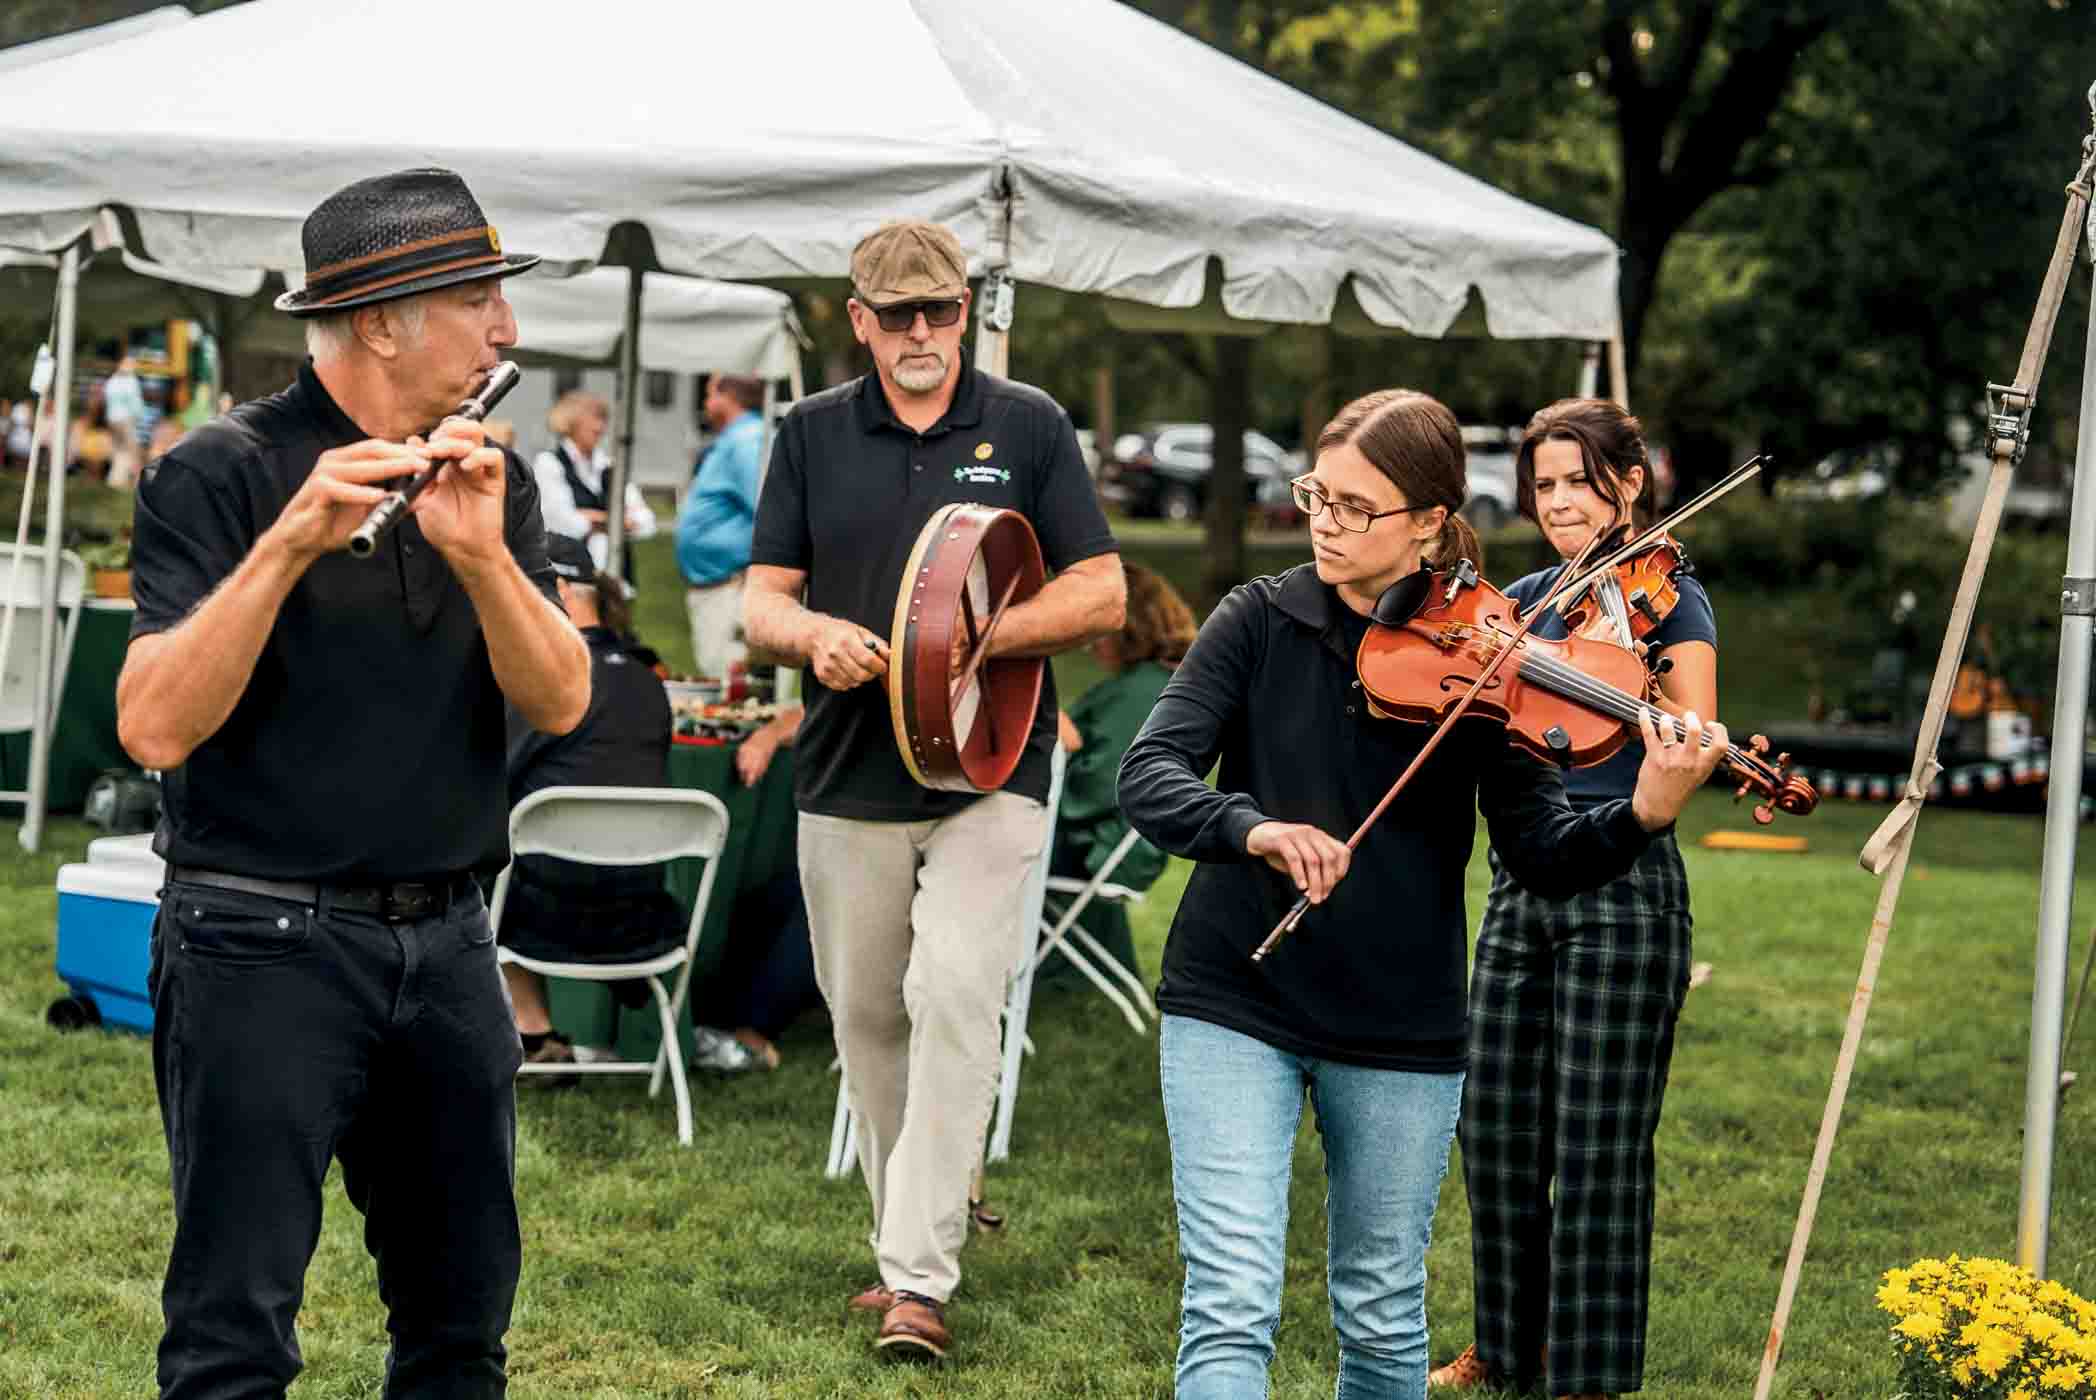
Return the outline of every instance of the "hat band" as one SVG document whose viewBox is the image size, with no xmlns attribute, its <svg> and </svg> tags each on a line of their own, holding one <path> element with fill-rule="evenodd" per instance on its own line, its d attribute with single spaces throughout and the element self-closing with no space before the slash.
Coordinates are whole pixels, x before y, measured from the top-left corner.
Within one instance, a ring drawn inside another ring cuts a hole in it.
<svg viewBox="0 0 2096 1400">
<path fill-rule="evenodd" d="M 407 256 L 448 248 L 463 242 L 472 241 L 487 243 L 491 250 L 499 252 L 499 244 L 491 235 L 492 229 L 483 225 L 392 246 L 375 252 L 309 269 L 307 275 L 308 285 L 327 282 L 347 272 Z"/>
<path fill-rule="evenodd" d="M 507 265 L 504 256 L 491 254 L 480 255 L 431 265 L 419 265 L 391 276 L 372 281 L 366 281 L 342 288 L 326 296 L 310 299 L 303 304 L 307 308 L 322 308 L 341 302 L 358 298 L 428 276 L 480 266 L 502 267 Z"/>
</svg>

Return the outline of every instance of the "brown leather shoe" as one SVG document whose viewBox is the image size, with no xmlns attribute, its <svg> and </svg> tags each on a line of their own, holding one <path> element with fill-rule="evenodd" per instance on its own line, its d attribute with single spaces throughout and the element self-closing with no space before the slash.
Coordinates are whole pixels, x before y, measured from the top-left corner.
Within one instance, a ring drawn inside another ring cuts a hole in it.
<svg viewBox="0 0 2096 1400">
<path fill-rule="evenodd" d="M 885 1313 L 895 1302 L 895 1293 L 883 1283 L 877 1281 L 870 1286 L 855 1295 L 849 1300 L 848 1307 L 851 1311 Z"/>
<path fill-rule="evenodd" d="M 1491 1384 L 1488 1369 L 1479 1356 L 1474 1342 L 1449 1363 L 1430 1372 L 1427 1379 L 1428 1388 L 1458 1390 L 1478 1388 Z"/>
<path fill-rule="evenodd" d="M 933 1299 L 905 1291 L 896 1291 L 894 1302 L 885 1313 L 875 1345 L 885 1354 L 920 1359 L 943 1359 L 952 1344 L 952 1336 L 943 1319 L 943 1305 Z"/>
</svg>

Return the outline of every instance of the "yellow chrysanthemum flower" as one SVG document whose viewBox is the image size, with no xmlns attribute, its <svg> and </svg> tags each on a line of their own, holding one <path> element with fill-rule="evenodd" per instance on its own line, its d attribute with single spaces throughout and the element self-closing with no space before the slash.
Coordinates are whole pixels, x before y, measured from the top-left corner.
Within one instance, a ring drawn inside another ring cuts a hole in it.
<svg viewBox="0 0 2096 1400">
<path fill-rule="evenodd" d="M 1989 1330 L 1977 1344 L 1971 1363 L 1989 1380 L 1996 1378 L 2022 1352 L 2022 1340 L 2000 1330 Z"/>
<path fill-rule="evenodd" d="M 2059 1363 L 2047 1368 L 2039 1377 L 2041 1388 L 2071 1391 L 2083 1382 L 2083 1372 L 2079 1367 L 2070 1363 Z"/>
<path fill-rule="evenodd" d="M 1931 1341 L 1942 1336 L 1945 1331 L 1945 1324 L 1941 1315 L 1932 1309 L 1922 1308 L 1903 1318 L 1893 1329 L 1896 1333 L 1924 1342 Z"/>
</svg>

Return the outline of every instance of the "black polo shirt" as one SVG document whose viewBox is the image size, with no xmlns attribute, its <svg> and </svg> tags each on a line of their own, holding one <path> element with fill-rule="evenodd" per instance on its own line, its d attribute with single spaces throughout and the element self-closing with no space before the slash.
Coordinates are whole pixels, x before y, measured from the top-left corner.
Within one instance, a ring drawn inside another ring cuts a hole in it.
<svg viewBox="0 0 2096 1400">
<path fill-rule="evenodd" d="M 284 600 L 246 688 L 225 723 L 164 779 L 164 814 L 154 847 L 172 864 L 266 878 L 354 882 L 399 880 L 499 868 L 507 859 L 504 703 L 474 609 L 463 588 L 411 517 L 388 535 L 368 560 L 338 552 L 314 561 Z M 329 396 L 308 362 L 285 391 L 241 406 L 192 433 L 145 471 L 137 492 L 133 539 L 134 638 L 178 625 L 244 558 L 305 480 L 322 452 L 368 437 Z M 507 462 L 506 538 L 517 561 L 549 598 L 555 597 L 533 475 L 513 454 Z"/>
<path fill-rule="evenodd" d="M 1165 1011 L 1215 1022 L 1292 1053 L 1375 1067 L 1440 1073 L 1463 1068 L 1467 1025 L 1465 876 L 1481 808 L 1500 859 L 1527 889 L 1550 899 L 1597 887 L 1629 869 L 1650 840 L 1623 798 L 1572 811 L 1558 770 L 1507 744 L 1503 728 L 1483 719 L 1461 720 L 1361 843 L 1342 882 L 1262 964 L 1248 957 L 1296 900 L 1293 883 L 1244 851 L 1251 827 L 1269 819 L 1312 824 L 1342 840 L 1351 835 L 1425 743 L 1430 727 L 1371 717 L 1357 682 L 1354 657 L 1367 626 L 1307 565 L 1236 588 L 1211 615 L 1121 762 L 1120 805 L 1133 826 L 1161 848 L 1197 860 L 1169 934 L 1157 1002 Z M 1221 761 L 1213 789 L 1203 779 Z"/>
<path fill-rule="evenodd" d="M 513 707 L 509 712 L 508 800 L 512 807 L 531 793 L 559 785 L 658 787 L 666 785 L 672 713 L 662 680 L 612 630 L 595 625 L 581 632 L 590 652 L 591 692 L 588 710 L 573 731 L 559 736 L 533 729 Z M 619 867 L 587 866 L 548 857 L 519 857 L 519 865 L 529 863 L 541 884 L 587 886 L 598 896 L 662 888 L 661 866 Z"/>
<path fill-rule="evenodd" d="M 855 622 L 885 640 L 890 635 L 897 592 L 915 540 L 930 515 L 947 504 L 971 502 L 1014 509 L 1029 518 L 1051 572 L 1117 549 L 1080 456 L 1069 416 L 1038 389 L 963 367 L 949 412 L 922 435 L 897 420 L 875 374 L 797 402 L 782 424 L 760 498 L 751 562 L 807 571 L 807 607 Z M 796 800 L 801 811 L 879 821 L 916 821 L 948 815 L 975 800 L 975 795 L 926 789 L 911 779 L 896 747 L 886 687 L 876 680 L 840 693 L 820 685 L 811 670 L 804 672 L 805 717 L 796 742 Z M 1050 670 L 1025 752 L 1005 790 L 1046 801 L 1057 704 Z"/>
</svg>

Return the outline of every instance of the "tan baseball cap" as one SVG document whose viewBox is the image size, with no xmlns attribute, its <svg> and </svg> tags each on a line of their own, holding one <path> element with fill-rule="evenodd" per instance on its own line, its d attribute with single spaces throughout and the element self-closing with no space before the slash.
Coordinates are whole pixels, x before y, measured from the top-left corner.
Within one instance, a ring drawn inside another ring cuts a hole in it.
<svg viewBox="0 0 2096 1400">
<path fill-rule="evenodd" d="M 920 220 L 896 220 L 885 223 L 861 240 L 853 251 L 850 266 L 852 284 L 860 301 L 875 308 L 915 300 L 958 298 L 966 289 L 966 257 L 955 234 L 941 224 Z"/>
</svg>

